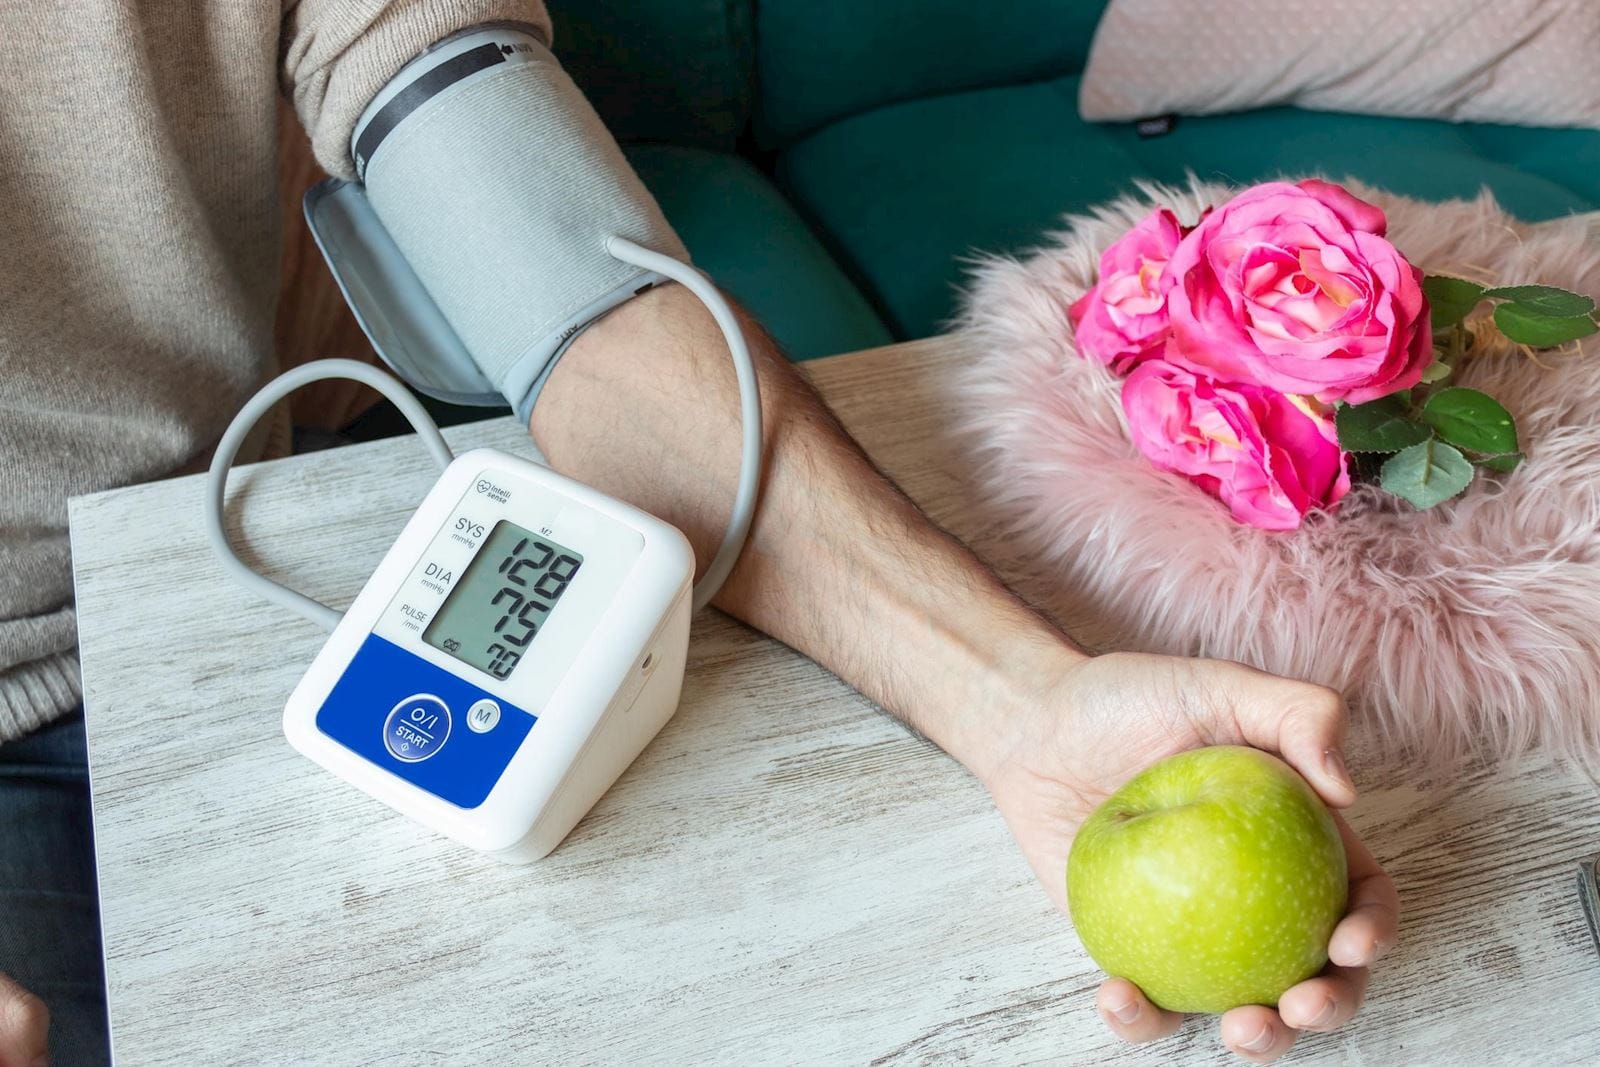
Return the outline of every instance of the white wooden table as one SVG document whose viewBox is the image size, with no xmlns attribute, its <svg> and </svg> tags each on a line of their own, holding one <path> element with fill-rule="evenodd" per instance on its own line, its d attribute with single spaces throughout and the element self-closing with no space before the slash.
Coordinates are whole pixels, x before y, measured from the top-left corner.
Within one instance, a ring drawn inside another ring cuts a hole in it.
<svg viewBox="0 0 1600 1067">
<path fill-rule="evenodd" d="M 948 759 L 798 655 L 712 612 L 697 621 L 681 710 L 666 730 L 557 852 L 536 867 L 504 867 L 423 832 L 294 755 L 278 732 L 280 706 L 324 637 L 313 625 L 255 600 L 224 577 L 203 542 L 200 480 L 187 478 L 76 499 L 71 510 L 114 1045 L 120 1064 L 459 1063 L 1069 1062 L 1226 1062 L 1211 1020 L 1193 1020 L 1178 1037 L 1137 1051 L 1114 1043 L 1091 1010 L 1098 973 L 1033 881 L 980 787 Z M 1575 859 L 1600 848 L 1600 798 L 1588 780 L 1542 765 L 1428 782 L 1359 744 L 1356 777 L 1366 792 L 1352 819 L 1397 876 L 1406 907 L 1401 945 L 1379 973 L 1357 1026 L 1301 1041 L 1296 1058 L 1340 1063 L 1593 1062 L 1600 1053 L 1600 966 L 1573 891 Z M 237 471 L 231 510 L 258 565 L 327 603 L 347 604 L 435 476 L 416 442 L 401 438 Z M 967 512 L 963 462 L 948 428 L 952 374 L 964 358 L 959 341 L 934 340 L 836 358 L 806 368 L 868 449 L 938 520 L 983 548 L 982 517 Z M 532 449 L 508 419 L 452 431 L 453 445 Z"/>
</svg>

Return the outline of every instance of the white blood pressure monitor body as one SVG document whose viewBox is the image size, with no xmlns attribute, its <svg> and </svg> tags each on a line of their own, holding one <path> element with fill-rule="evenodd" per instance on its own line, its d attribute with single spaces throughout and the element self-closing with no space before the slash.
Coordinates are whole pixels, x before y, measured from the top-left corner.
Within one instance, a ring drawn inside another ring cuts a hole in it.
<svg viewBox="0 0 1600 1067">
<path fill-rule="evenodd" d="M 692 550 L 681 532 L 648 514 L 526 460 L 484 448 L 457 457 L 445 470 L 331 635 L 286 704 L 283 720 L 286 737 L 302 754 L 398 811 L 468 846 L 514 863 L 536 860 L 554 849 L 677 709 L 683 677 L 691 611 Z"/>
</svg>

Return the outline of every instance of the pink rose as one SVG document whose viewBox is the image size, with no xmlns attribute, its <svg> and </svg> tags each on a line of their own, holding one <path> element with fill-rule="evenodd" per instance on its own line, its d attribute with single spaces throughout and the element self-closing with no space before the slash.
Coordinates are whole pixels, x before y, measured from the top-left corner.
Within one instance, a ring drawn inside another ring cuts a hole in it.
<svg viewBox="0 0 1600 1067">
<path fill-rule="evenodd" d="M 1179 473 L 1228 505 L 1236 520 L 1267 530 L 1295 529 L 1310 510 L 1332 507 L 1350 487 L 1345 454 L 1339 449 L 1330 412 L 1311 401 L 1257 385 L 1221 384 L 1160 359 L 1150 359 L 1136 367 L 1122 384 L 1122 403 L 1134 444 L 1156 467 Z"/>
<path fill-rule="evenodd" d="M 1166 267 L 1183 234 L 1175 214 L 1159 207 L 1103 252 L 1097 284 L 1070 306 L 1069 315 L 1079 352 L 1109 366 L 1119 375 L 1159 349 L 1168 335 L 1167 293 L 1174 285 Z"/>
<path fill-rule="evenodd" d="M 1422 275 L 1383 236 L 1387 223 L 1382 211 L 1330 183 L 1308 179 L 1296 185 L 1278 182 L 1254 185 L 1209 215 L 1181 243 L 1166 268 L 1174 280 L 1167 304 L 1175 341 L 1165 358 L 1221 380 L 1254 382 L 1283 392 L 1360 403 L 1415 385 L 1433 355 L 1428 311 L 1421 289 Z"/>
</svg>

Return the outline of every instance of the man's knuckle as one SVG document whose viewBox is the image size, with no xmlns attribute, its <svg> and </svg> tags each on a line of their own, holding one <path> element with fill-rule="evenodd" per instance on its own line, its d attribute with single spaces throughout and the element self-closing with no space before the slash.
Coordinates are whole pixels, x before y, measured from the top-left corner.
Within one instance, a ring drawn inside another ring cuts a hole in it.
<svg viewBox="0 0 1600 1067">
<path fill-rule="evenodd" d="M 1326 719 L 1342 719 L 1346 712 L 1344 699 L 1340 691 L 1321 685 L 1309 684 L 1301 704 L 1306 711 L 1319 718 Z"/>
</svg>

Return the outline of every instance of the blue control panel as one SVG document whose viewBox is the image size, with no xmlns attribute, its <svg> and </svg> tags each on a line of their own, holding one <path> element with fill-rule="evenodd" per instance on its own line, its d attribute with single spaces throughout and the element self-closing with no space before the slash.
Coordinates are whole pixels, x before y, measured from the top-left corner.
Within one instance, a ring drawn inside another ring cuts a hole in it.
<svg viewBox="0 0 1600 1067">
<path fill-rule="evenodd" d="M 536 715 L 502 701 L 459 677 L 374 634 L 368 636 L 317 713 L 316 724 L 324 734 L 375 764 L 457 806 L 470 809 L 484 802 L 536 720 Z"/>
</svg>

